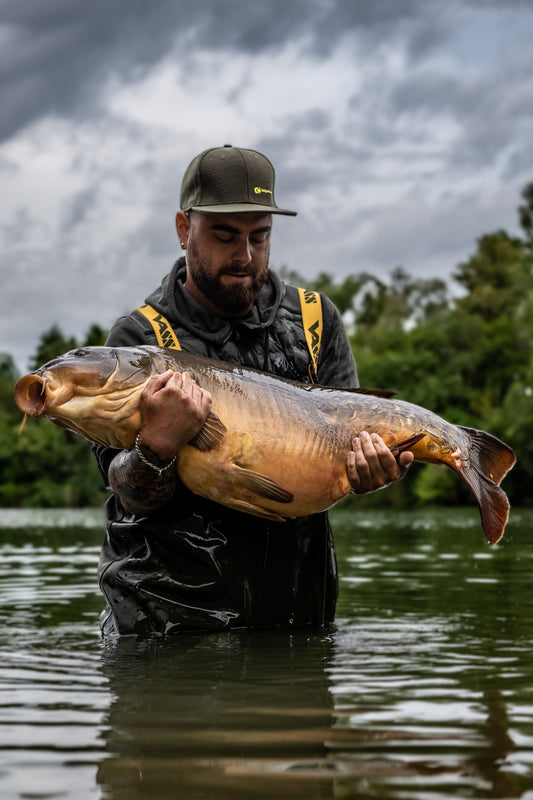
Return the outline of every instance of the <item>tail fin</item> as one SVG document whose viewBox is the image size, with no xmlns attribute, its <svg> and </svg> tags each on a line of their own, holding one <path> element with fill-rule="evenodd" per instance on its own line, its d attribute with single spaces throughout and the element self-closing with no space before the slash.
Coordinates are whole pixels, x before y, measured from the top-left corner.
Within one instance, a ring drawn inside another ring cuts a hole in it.
<svg viewBox="0 0 533 800">
<path fill-rule="evenodd" d="M 458 470 L 460 476 L 473 493 L 478 503 L 483 529 L 486 537 L 491 544 L 495 544 L 501 539 L 508 519 L 510 506 L 506 494 L 499 486 L 503 478 L 515 463 L 516 459 L 512 449 L 495 437 L 482 431 L 460 427 L 470 437 L 470 465 Z"/>
<path fill-rule="evenodd" d="M 505 492 L 498 486 L 471 468 L 460 471 L 460 474 L 475 496 L 478 503 L 484 535 L 491 544 L 495 544 L 502 538 L 508 518 L 510 506 Z"/>
<path fill-rule="evenodd" d="M 457 426 L 469 436 L 471 444 L 471 458 L 475 463 L 476 468 L 489 480 L 499 486 L 506 474 L 515 464 L 516 458 L 512 449 L 500 440 L 492 435 L 485 432 L 470 428 Z"/>
</svg>

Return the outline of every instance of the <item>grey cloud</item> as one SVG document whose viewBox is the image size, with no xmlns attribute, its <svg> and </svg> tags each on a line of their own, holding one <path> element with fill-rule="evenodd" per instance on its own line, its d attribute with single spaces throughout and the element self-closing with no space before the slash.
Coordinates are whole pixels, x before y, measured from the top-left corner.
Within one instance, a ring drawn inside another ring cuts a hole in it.
<svg viewBox="0 0 533 800">
<path fill-rule="evenodd" d="M 530 140 L 531 134 L 531 117 L 530 100 L 533 90 L 533 56 L 524 51 L 515 65 L 512 58 L 504 66 L 502 54 L 500 66 L 506 77 L 505 81 L 497 81 L 493 70 L 472 79 L 458 72 L 456 76 L 440 73 L 433 69 L 409 77 L 404 81 L 391 88 L 389 113 L 385 117 L 398 119 L 401 115 L 417 114 L 429 121 L 434 117 L 436 125 L 444 115 L 459 125 L 458 141 L 450 148 L 448 159 L 458 168 L 478 169 L 494 160 L 513 143 Z M 513 164 L 523 163 L 524 159 L 515 152 Z"/>
<path fill-rule="evenodd" d="M 0 8 L 0 80 L 4 89 L 0 139 L 8 137 L 38 117 L 48 114 L 92 114 L 97 106 L 100 90 L 109 76 L 115 75 L 124 80 L 138 76 L 171 53 L 193 75 L 197 52 L 206 49 L 224 52 L 229 59 L 233 50 L 251 54 L 276 49 L 288 42 L 307 46 L 315 55 L 327 55 L 340 37 L 355 35 L 367 58 L 372 58 L 372 49 L 400 36 L 407 40 L 409 50 L 416 55 L 450 34 L 460 9 L 477 6 L 475 0 L 453 0 L 448 4 L 428 4 L 420 0 L 374 0 L 370 2 L 347 2 L 343 0 L 273 0 L 267 3 L 244 3 L 240 0 L 198 0 L 194 4 L 183 0 L 158 0 L 157 4 L 142 0 L 93 0 L 90 4 L 66 0 L 4 0 Z M 518 0 L 497 7 L 522 6 Z"/>
<path fill-rule="evenodd" d="M 328 114 L 319 108 L 302 114 L 289 115 L 284 119 L 279 135 L 262 138 L 257 144 L 259 150 L 269 154 L 273 161 L 277 173 L 276 196 L 278 201 L 303 213 L 306 208 L 309 213 L 326 215 L 334 213 L 340 198 L 351 196 L 361 178 L 361 174 L 370 169 L 369 165 L 375 156 L 372 144 L 361 143 L 359 138 L 354 142 L 343 132 L 338 132 Z"/>
<path fill-rule="evenodd" d="M 83 224 L 89 212 L 96 204 L 98 197 L 98 191 L 96 186 L 90 186 L 74 194 L 68 199 L 68 203 L 63 211 L 62 220 L 59 228 L 69 230 L 75 227 Z"/>
<path fill-rule="evenodd" d="M 91 120 L 91 126 L 60 126 L 65 157 L 73 162 L 57 166 L 66 186 L 75 186 L 68 200 L 63 189 L 56 194 L 61 213 L 41 214 L 31 201 L 5 199 L 6 219 L 1 226 L 4 263 L 14 276 L 5 288 L 0 317 L 0 340 L 20 360 L 34 349 L 37 334 L 57 320 L 68 334 L 81 335 L 94 320 L 105 326 L 140 302 L 168 269 L 179 250 L 173 225 L 182 171 L 194 153 L 194 113 L 184 127 L 187 109 L 178 108 L 162 131 L 145 120 L 126 122 L 99 104 L 110 77 L 119 88 L 169 57 L 181 66 L 181 79 L 195 81 L 202 100 L 209 104 L 211 59 L 201 58 L 208 52 L 225 60 L 246 53 L 252 72 L 243 71 L 241 84 L 227 89 L 227 104 L 246 98 L 250 85 L 258 83 L 253 54 L 272 55 L 272 78 L 282 89 L 276 109 L 276 135 L 263 136 L 261 114 L 251 144 L 272 157 L 277 174 L 277 202 L 300 212 L 296 219 L 277 219 L 272 264 L 284 264 L 313 276 L 322 268 L 340 275 L 367 268 L 381 274 L 401 263 L 416 274 L 443 274 L 471 250 L 476 236 L 495 227 L 507 227 L 515 221 L 523 170 L 531 168 L 531 105 L 533 53 L 528 44 L 513 49 L 517 23 L 510 28 L 509 50 L 490 54 L 472 77 L 461 73 L 463 49 L 471 42 L 491 45 L 495 13 L 533 11 L 530 0 L 498 1 L 456 0 L 429 3 L 425 0 L 275 0 L 264 4 L 237 0 L 157 0 L 93 0 L 92 4 L 61 0 L 0 0 L 0 79 L 4 87 L 0 139 L 49 113 Z M 340 55 L 349 60 L 358 94 L 345 81 L 339 89 L 331 72 L 331 96 L 339 113 L 331 115 L 321 106 L 297 115 L 282 92 L 291 75 L 280 75 L 275 53 L 287 43 L 295 60 L 299 51 L 337 64 Z M 0 157 L 0 174 L 9 177 L 25 153 L 16 146 Z M 440 114 L 447 115 L 458 135 L 442 145 L 436 126 Z M 82 149 L 86 143 L 105 148 L 107 124 L 112 151 L 101 159 Z M 38 129 L 19 139 L 31 143 L 28 153 L 39 152 Z M 484 166 L 497 161 L 501 171 L 484 177 Z M 33 185 L 21 160 L 22 178 L 31 193 Z M 245 105 L 235 108 L 235 137 Z M 482 27 L 486 10 L 493 14 L 490 26 Z M 22 323 L 18 312 L 22 296 L 25 300 Z M 394 73 L 395 58 L 401 58 L 401 71 Z M 120 145 L 131 146 L 122 159 Z"/>
<path fill-rule="evenodd" d="M 156 5 L 137 0 L 120 0 L 114 3 L 96 0 L 90 3 L 73 3 L 69 0 L 7 0 L 0 9 L 0 31 L 3 43 L 0 53 L 0 79 L 4 89 L 2 121 L 0 125 L 0 138 L 5 138 L 37 117 L 50 113 L 72 113 L 93 108 L 95 97 L 90 94 L 110 74 L 134 68 L 139 71 L 158 60 L 173 41 L 180 16 L 178 4 L 163 0 Z"/>
<path fill-rule="evenodd" d="M 98 92 L 108 76 L 116 74 L 126 79 L 133 74 L 137 76 L 172 51 L 183 64 L 192 68 L 197 47 L 239 49 L 252 52 L 282 43 L 298 29 L 302 30 L 309 23 L 300 21 L 314 18 L 315 3 L 277 1 L 269 4 L 242 3 L 238 0 L 227 0 L 222 9 L 217 1 L 191 3 L 166 0 L 150 3 L 145 0 L 94 0 L 90 3 L 74 3 L 69 0 L 8 0 L 0 7 L 0 78 L 3 88 L 3 111 L 0 126 L 0 138 L 6 138 L 34 119 L 50 113 L 90 113 L 98 101 Z"/>
<path fill-rule="evenodd" d="M 19 208 L 14 211 L 9 222 L 3 222 L 0 226 L 0 231 L 3 243 L 6 248 L 24 240 L 24 234 L 32 222 L 29 210 L 26 208 Z"/>
<path fill-rule="evenodd" d="M 421 110 L 428 114 L 456 107 L 459 99 L 464 109 L 470 98 L 470 92 L 465 91 L 464 84 L 460 76 L 454 77 L 431 70 L 427 70 L 417 76 L 411 75 L 408 80 L 400 82 L 391 93 L 391 111 L 395 114 L 400 114 L 410 110 Z"/>
</svg>

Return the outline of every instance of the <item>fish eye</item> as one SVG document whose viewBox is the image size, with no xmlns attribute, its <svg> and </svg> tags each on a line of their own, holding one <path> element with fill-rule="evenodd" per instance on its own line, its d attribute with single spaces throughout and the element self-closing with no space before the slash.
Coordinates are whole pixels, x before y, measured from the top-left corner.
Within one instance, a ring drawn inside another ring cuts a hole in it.
<svg viewBox="0 0 533 800">
<path fill-rule="evenodd" d="M 88 355 L 89 351 L 85 348 L 77 348 L 73 353 L 74 356 L 78 357 L 82 357 Z"/>
</svg>

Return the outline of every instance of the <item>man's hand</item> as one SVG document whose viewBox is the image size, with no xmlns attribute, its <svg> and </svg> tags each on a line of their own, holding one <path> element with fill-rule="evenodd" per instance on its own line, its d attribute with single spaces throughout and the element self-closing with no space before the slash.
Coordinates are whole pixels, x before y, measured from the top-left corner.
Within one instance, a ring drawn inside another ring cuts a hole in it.
<svg viewBox="0 0 533 800">
<path fill-rule="evenodd" d="M 201 429 L 211 409 L 211 396 L 209 392 L 199 387 L 187 372 L 180 373 L 169 370 L 162 374 L 152 377 L 143 391 L 140 400 L 141 424 L 141 442 L 162 460 L 172 458 L 182 446 L 191 440 Z"/>
<path fill-rule="evenodd" d="M 409 451 L 405 451 L 399 454 L 397 458 L 392 454 L 389 448 L 378 434 L 362 431 L 358 436 L 352 440 L 352 450 L 347 457 L 347 474 L 354 493 L 359 494 L 375 491 L 384 487 L 403 476 L 414 459 L 414 455 Z"/>
</svg>

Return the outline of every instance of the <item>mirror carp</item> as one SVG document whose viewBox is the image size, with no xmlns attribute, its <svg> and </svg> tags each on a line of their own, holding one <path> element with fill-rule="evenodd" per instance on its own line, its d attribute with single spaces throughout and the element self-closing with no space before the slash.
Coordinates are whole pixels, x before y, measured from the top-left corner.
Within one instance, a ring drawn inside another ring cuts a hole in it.
<svg viewBox="0 0 533 800">
<path fill-rule="evenodd" d="M 494 544 L 502 537 L 509 513 L 509 501 L 499 484 L 516 461 L 512 449 L 492 435 L 478 430 L 454 425 L 418 405 L 358 390 L 339 389 L 298 383 L 252 369 L 178 351 L 151 346 L 128 347 L 86 347 L 70 351 L 17 381 L 14 400 L 26 415 L 49 418 L 53 423 L 74 431 L 93 442 L 120 449 L 132 449 L 140 426 L 139 397 L 152 375 L 170 370 L 190 373 L 193 379 L 212 394 L 212 411 L 200 433 L 180 451 L 176 463 L 179 477 L 191 491 L 231 508 L 275 521 L 316 513 L 329 508 L 352 491 L 346 473 L 346 457 L 351 448 L 351 439 L 362 431 L 377 432 L 395 454 L 407 449 L 413 452 L 417 461 L 447 465 L 460 476 L 476 498 L 486 539 Z"/>
</svg>

